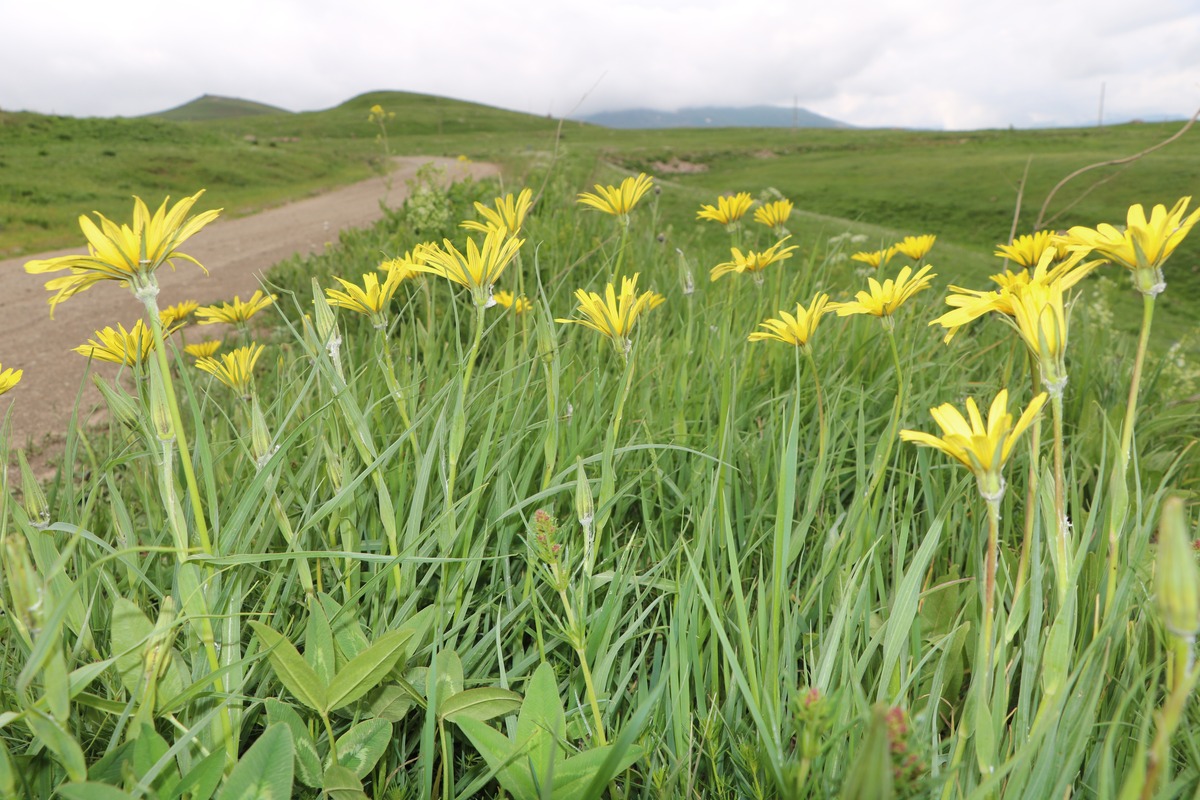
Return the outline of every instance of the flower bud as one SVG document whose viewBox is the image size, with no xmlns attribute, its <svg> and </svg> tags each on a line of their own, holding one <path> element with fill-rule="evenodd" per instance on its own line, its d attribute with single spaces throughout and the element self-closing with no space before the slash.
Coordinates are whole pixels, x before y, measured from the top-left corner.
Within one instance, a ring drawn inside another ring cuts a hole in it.
<svg viewBox="0 0 1200 800">
<path fill-rule="evenodd" d="M 171 442 L 175 440 L 176 434 L 170 410 L 166 386 L 158 362 L 155 360 L 150 362 L 150 410 L 154 431 L 159 440 L 163 442 Z"/>
<path fill-rule="evenodd" d="M 18 450 L 18 456 L 22 482 L 23 508 L 32 526 L 40 530 L 45 529 L 50 523 L 50 510 L 44 493 L 40 484 L 29 465 L 23 450 Z"/>
<path fill-rule="evenodd" d="M 44 603 L 45 595 L 45 588 L 31 562 L 25 542 L 16 536 L 8 535 L 3 539 L 3 568 L 11 599 L 11 607 L 18 625 L 31 640 L 36 638 L 42 629 L 46 614 Z"/>
<path fill-rule="evenodd" d="M 1165 627 L 1170 634 L 1192 642 L 1200 628 L 1200 575 L 1190 537 L 1182 498 L 1173 495 L 1164 502 L 1159 531 L 1158 552 L 1156 567 L 1156 591 L 1158 607 Z"/>
<path fill-rule="evenodd" d="M 140 413 L 134 398 L 116 384 L 110 385 L 97 374 L 93 372 L 92 379 L 104 399 L 110 413 L 117 421 L 128 428 L 137 430 L 140 420 Z"/>
<path fill-rule="evenodd" d="M 272 445 L 271 435 L 267 425 L 256 394 L 252 396 L 251 421 L 251 453 L 257 467 L 261 470 L 278 448 Z"/>
</svg>

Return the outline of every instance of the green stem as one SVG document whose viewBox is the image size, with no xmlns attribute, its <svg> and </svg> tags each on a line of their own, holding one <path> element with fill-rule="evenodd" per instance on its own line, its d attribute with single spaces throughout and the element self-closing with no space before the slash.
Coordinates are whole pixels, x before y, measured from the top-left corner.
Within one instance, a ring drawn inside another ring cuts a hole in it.
<svg viewBox="0 0 1200 800">
<path fill-rule="evenodd" d="M 409 431 L 410 440 L 416 462 L 421 460 L 421 450 L 409 415 L 404 392 L 396 376 L 391 349 L 388 344 L 386 331 L 380 327 L 377 331 L 376 342 L 376 350 L 383 367 L 385 383 L 391 395 L 405 428 Z"/>
<path fill-rule="evenodd" d="M 607 742 L 592 675 L 586 657 L 586 650 L 583 644 L 586 639 L 564 588 L 566 581 L 557 564 L 551 564 L 551 570 L 553 579 L 567 618 L 567 624 L 572 646 L 579 660 L 585 683 L 585 687 L 596 730 L 597 740 L 600 746 L 605 746 Z"/>
<path fill-rule="evenodd" d="M 630 389 L 636 361 L 635 352 L 631 350 L 626 360 L 621 387 L 615 402 L 610 426 L 605 439 L 601 467 L 601 483 L 596 505 L 598 511 L 595 521 L 593 545 L 585 558 L 584 571 L 587 576 L 591 577 L 604 528 L 611 514 L 611 502 L 615 493 L 615 450 L 623 417 L 624 408 Z"/>
<path fill-rule="evenodd" d="M 1040 459 L 1041 419 L 1040 414 L 1032 424 L 1029 441 L 1030 460 L 1028 473 L 1022 545 L 1013 595 L 1015 604 L 1020 596 L 1027 579 L 1032 549 L 1037 505 L 1037 492 L 1040 468 Z M 1031 376 L 1033 389 L 1036 394 L 1040 386 L 1040 371 L 1036 359 L 1030 358 Z"/>
<path fill-rule="evenodd" d="M 995 623 L 995 598 L 1000 512 L 999 499 L 986 501 L 988 513 L 988 530 L 984 592 L 984 619 L 983 624 L 986 650 L 983 697 L 990 695 L 990 691 L 995 645 L 994 627 Z"/>
<path fill-rule="evenodd" d="M 1063 416 L 1063 401 L 1061 391 L 1056 391 L 1051 396 L 1053 424 L 1054 448 L 1054 500 L 1056 533 L 1055 544 L 1057 554 L 1056 563 L 1056 571 L 1058 595 L 1060 606 L 1065 603 L 1068 589 L 1069 573 L 1068 555 L 1069 551 L 1069 523 L 1066 510 L 1065 489 Z"/>
<path fill-rule="evenodd" d="M 818 415 L 819 434 L 818 449 L 818 463 L 822 463 L 826 454 L 828 442 L 828 432 L 823 405 L 823 395 L 816 363 L 809 346 L 804 346 L 802 349 L 810 365 L 815 391 L 815 399 Z"/>
</svg>

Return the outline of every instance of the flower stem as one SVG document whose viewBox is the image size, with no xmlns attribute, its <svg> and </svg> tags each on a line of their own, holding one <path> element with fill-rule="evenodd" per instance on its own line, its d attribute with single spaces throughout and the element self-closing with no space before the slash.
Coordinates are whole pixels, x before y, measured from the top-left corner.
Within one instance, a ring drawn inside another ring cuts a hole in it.
<svg viewBox="0 0 1200 800">
<path fill-rule="evenodd" d="M 1057 555 L 1056 562 L 1056 570 L 1058 597 L 1061 606 L 1066 600 L 1068 586 L 1069 521 L 1066 513 L 1063 426 L 1063 403 L 1061 391 L 1052 394 L 1051 400 L 1052 408 L 1054 444 L 1054 496 L 1056 535 L 1055 542 Z"/>
<path fill-rule="evenodd" d="M 388 342 L 386 330 L 378 329 L 376 339 L 377 356 L 382 365 L 386 385 L 404 425 L 409 432 L 410 440 L 415 458 L 418 463 L 421 457 L 421 452 L 408 410 L 404 392 L 396 376 L 393 358 Z"/>
<path fill-rule="evenodd" d="M 1029 441 L 1030 458 L 1027 482 L 1024 525 L 1021 551 L 1013 594 L 1015 604 L 1021 593 L 1027 580 L 1033 542 L 1033 536 L 1036 518 L 1038 481 L 1040 476 L 1041 416 L 1037 416 L 1031 426 Z M 1038 362 L 1031 358 L 1031 383 L 1035 395 L 1040 387 L 1040 372 Z"/>
<path fill-rule="evenodd" d="M 984 695 L 990 694 L 990 682 L 993 671 L 993 661 L 995 645 L 994 627 L 995 609 L 995 595 L 998 549 L 999 522 L 1000 518 L 999 499 L 986 500 L 988 512 L 988 533 L 985 572 L 985 586 L 983 631 L 986 646 L 985 675 L 985 688 Z"/>
</svg>

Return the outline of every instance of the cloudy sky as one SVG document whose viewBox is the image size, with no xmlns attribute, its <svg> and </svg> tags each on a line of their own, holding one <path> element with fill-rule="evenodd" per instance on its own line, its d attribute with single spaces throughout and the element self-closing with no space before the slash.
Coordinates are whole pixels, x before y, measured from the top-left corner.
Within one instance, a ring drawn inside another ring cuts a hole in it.
<svg viewBox="0 0 1200 800">
<path fill-rule="evenodd" d="M 799 105 L 855 125 L 963 129 L 1096 123 L 1103 91 L 1105 120 L 1188 118 L 1200 105 L 1200 2 L 1193 0 L 774 0 L 341 0 L 210 0 L 201 4 L 165 0 L 0 0 L 0 108 L 82 116 L 140 115 L 179 105 L 205 93 L 241 97 L 298 111 L 328 108 L 367 90 L 396 89 L 449 96 L 537 114 L 567 115 L 639 107 L 673 110 L 688 105 Z"/>
</svg>

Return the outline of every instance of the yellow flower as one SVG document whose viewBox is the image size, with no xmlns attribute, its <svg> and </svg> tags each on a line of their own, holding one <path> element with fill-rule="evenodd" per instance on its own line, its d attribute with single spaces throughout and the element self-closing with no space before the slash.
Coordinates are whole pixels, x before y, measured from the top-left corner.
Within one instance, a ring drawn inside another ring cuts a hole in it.
<svg viewBox="0 0 1200 800">
<path fill-rule="evenodd" d="M 891 320 L 891 316 L 903 303 L 916 294 L 928 288 L 931 281 L 937 275 L 930 273 L 931 265 L 925 265 L 914 275 L 910 266 L 903 267 L 895 280 L 887 279 L 882 285 L 873 278 L 868 278 L 869 291 L 858 291 L 855 301 L 830 304 L 829 308 L 841 316 L 860 314 L 867 314 L 880 317 L 887 325 Z"/>
<path fill-rule="evenodd" d="M 888 263 L 894 256 L 897 251 L 895 245 L 885 249 L 869 252 L 859 252 L 852 255 L 851 259 L 864 263 L 876 269 Z"/>
<path fill-rule="evenodd" d="M 620 295 L 616 293 L 614 283 L 608 283 L 604 295 L 579 289 L 574 293 L 579 303 L 578 311 L 584 315 L 584 319 L 556 319 L 556 322 L 581 324 L 608 337 L 618 352 L 627 355 L 631 347 L 630 335 L 635 322 L 642 313 L 658 306 L 665 300 L 663 296 L 652 291 L 637 294 L 638 273 L 631 278 L 622 278 Z"/>
<path fill-rule="evenodd" d="M 749 341 L 757 341 L 774 340 L 800 347 L 807 348 L 822 316 L 829 311 L 829 296 L 818 291 L 807 309 L 798 302 L 794 316 L 781 310 L 779 319 L 769 318 L 758 326 L 766 330 L 753 332 L 748 336 Z"/>
<path fill-rule="evenodd" d="M 985 424 L 973 398 L 967 398 L 968 420 L 949 402 L 931 410 L 931 414 L 942 431 L 941 438 L 920 431 L 902 430 L 900 434 L 902 440 L 938 449 L 963 464 L 975 475 L 980 493 L 988 502 L 998 502 L 1003 495 L 1005 483 L 1001 472 L 1021 434 L 1031 425 L 1047 399 L 1046 392 L 1035 397 L 1016 422 L 1007 410 L 1008 393 L 1006 389 L 1000 391 L 992 403 Z"/>
<path fill-rule="evenodd" d="M 272 305 L 277 298 L 276 294 L 266 295 L 260 290 L 256 290 L 249 300 L 243 303 L 237 294 L 234 298 L 232 304 L 224 302 L 219 306 L 217 304 L 201 307 L 195 312 L 200 325 L 223 323 L 244 325 L 249 319 L 260 311 Z"/>
<path fill-rule="evenodd" d="M 579 193 L 577 202 L 618 217 L 628 225 L 630 212 L 637 203 L 652 186 L 652 179 L 642 172 L 636 177 L 626 177 L 619 187 L 595 185 L 596 193 Z"/>
<path fill-rule="evenodd" d="M 731 197 L 725 196 L 718 197 L 718 205 L 715 207 L 711 205 L 702 205 L 697 214 L 697 219 L 705 219 L 715 221 L 727 226 L 737 223 L 751 207 L 753 200 L 750 194 L 746 192 L 741 192 Z"/>
<path fill-rule="evenodd" d="M 161 324 L 164 329 L 173 328 L 178 324 L 180 326 L 186 324 L 187 318 L 198 309 L 199 303 L 192 301 L 184 301 L 160 310 L 159 315 Z"/>
<path fill-rule="evenodd" d="M 1057 247 L 1056 236 L 1052 231 L 1046 230 L 1019 236 L 1010 245 L 998 245 L 994 255 L 1012 261 L 1020 266 L 1028 268 L 1033 267 L 1039 263 L 1045 250 L 1050 247 L 1056 247 L 1060 253 L 1065 252 L 1061 247 Z"/>
<path fill-rule="evenodd" d="M 1183 197 L 1168 211 L 1163 204 L 1155 205 L 1148 221 L 1141 203 L 1133 205 L 1127 211 L 1127 224 L 1123 231 L 1108 224 L 1101 224 L 1095 229 L 1075 226 L 1068 231 L 1068 236 L 1077 248 L 1095 253 L 1132 271 L 1135 287 L 1144 294 L 1155 296 L 1165 288 L 1161 267 L 1200 218 L 1200 208 L 1184 216 L 1191 197 Z"/>
<path fill-rule="evenodd" d="M 779 249 L 790 237 L 789 235 L 767 249 L 757 253 L 752 251 L 743 254 L 741 250 L 735 247 L 731 249 L 732 261 L 720 263 L 712 269 L 710 275 L 711 281 L 715 281 L 725 274 L 751 272 L 756 282 L 761 284 L 762 278 L 761 272 L 770 264 L 787 260 L 798 247 L 794 245 Z"/>
<path fill-rule="evenodd" d="M 364 274 L 362 287 L 336 276 L 335 280 L 342 284 L 345 291 L 326 289 L 325 291 L 329 305 L 344 308 L 369 317 L 377 330 L 387 327 L 385 310 L 402 281 L 401 270 L 389 270 L 384 282 L 380 283 L 377 273 Z"/>
<path fill-rule="evenodd" d="M 502 198 L 496 198 L 494 202 L 495 209 L 490 208 L 479 202 L 475 202 L 474 206 L 485 222 L 470 220 L 460 223 L 461 228 L 487 233 L 491 228 L 504 228 L 515 235 L 519 233 L 525 217 L 532 204 L 532 191 L 528 188 L 524 188 L 515 199 L 511 193 Z"/>
<path fill-rule="evenodd" d="M 1099 260 L 1081 263 L 1085 253 L 1081 252 L 1069 253 L 1065 259 L 1057 261 L 1059 252 L 1055 247 L 1046 247 L 1041 252 L 1040 259 L 1031 274 L 1028 270 L 1002 272 L 989 277 L 1000 289 L 988 291 L 971 290 L 952 285 L 946 303 L 955 309 L 928 323 L 939 324 L 948 329 L 944 342 L 948 343 L 961 327 L 991 311 L 995 311 L 1008 317 L 1014 317 L 1012 297 L 1014 293 L 1033 283 L 1045 284 L 1059 283 L 1064 291 L 1072 287 L 1103 262 Z"/>
<path fill-rule="evenodd" d="M 10 368 L 8 369 L 0 369 L 0 395 L 2 395 L 10 390 L 20 382 L 23 374 L 23 370 L 16 370 Z"/>
<path fill-rule="evenodd" d="M 154 346 L 153 335 L 139 318 L 129 330 L 119 323 L 115 331 L 111 326 L 95 333 L 95 339 L 91 339 L 85 344 L 72 349 L 73 351 L 90 358 L 134 367 L 145 362 Z"/>
<path fill-rule="evenodd" d="M 793 208 L 793 203 L 787 199 L 781 199 L 760 207 L 755 211 L 754 220 L 768 227 L 774 228 L 778 234 L 782 234 L 785 226 L 791 215 Z"/>
<path fill-rule="evenodd" d="M 456 249 L 449 239 L 444 240 L 443 247 L 431 246 L 424 252 L 425 262 L 412 265 L 418 271 L 431 273 L 444 277 L 469 289 L 476 306 L 487 308 L 494 305 L 493 288 L 500 275 L 515 256 L 524 240 L 509 236 L 505 228 L 494 228 L 487 231 L 482 248 L 478 246 L 472 238 L 468 240 L 465 254 Z"/>
<path fill-rule="evenodd" d="M 924 258 L 932 248 L 936 239 L 936 235 L 928 234 L 919 236 L 907 236 L 900 242 L 893 245 L 892 249 L 901 253 L 916 262 Z"/>
<path fill-rule="evenodd" d="M 228 353 L 222 355 L 218 358 L 210 357 L 198 359 L 195 364 L 197 368 L 211 374 L 245 398 L 249 399 L 253 378 L 253 370 L 256 362 L 266 347 L 260 344 L 251 344 L 246 346 L 239 347 Z"/>
<path fill-rule="evenodd" d="M 1064 288 L 1061 280 L 1047 283 L 1032 282 L 1024 286 L 1018 286 L 1011 294 L 1012 322 L 1030 352 L 1038 358 L 1043 383 L 1052 395 L 1060 396 L 1067 381 L 1065 354 L 1068 337 L 1068 322 L 1064 300 Z"/>
<path fill-rule="evenodd" d="M 415 278 L 421 274 L 418 265 L 424 264 L 427 251 L 437 246 L 429 244 L 419 244 L 402 256 L 381 262 L 377 269 L 381 271 L 394 272 L 398 273 L 398 280 L 402 282 L 409 279 Z"/>
<path fill-rule="evenodd" d="M 497 304 L 506 308 L 512 309 L 516 315 L 524 314 L 532 309 L 532 304 L 525 296 L 515 297 L 511 292 L 505 291 L 499 291 L 494 293 L 494 298 Z"/>
<path fill-rule="evenodd" d="M 202 342 L 185 345 L 184 350 L 187 354 L 191 355 L 197 359 L 213 357 L 222 345 L 222 340 L 207 340 Z"/>
<path fill-rule="evenodd" d="M 86 216 L 79 217 L 79 224 L 88 242 L 89 255 L 70 255 L 26 262 L 25 269 L 29 274 L 41 274 L 69 270 L 69 274 L 46 282 L 46 289 L 56 294 L 48 300 L 52 315 L 57 304 L 103 280 L 113 280 L 129 284 L 140 299 L 156 296 L 158 287 L 153 274 L 164 262 L 173 265 L 173 258 L 187 260 L 204 269 L 196 260 L 178 249 L 185 241 L 218 216 L 220 209 L 207 211 L 189 218 L 188 214 L 202 191 L 180 201 L 167 211 L 167 198 L 152 216 L 142 199 L 134 196 L 133 225 L 118 225 L 97 212 L 99 227 Z"/>
</svg>

